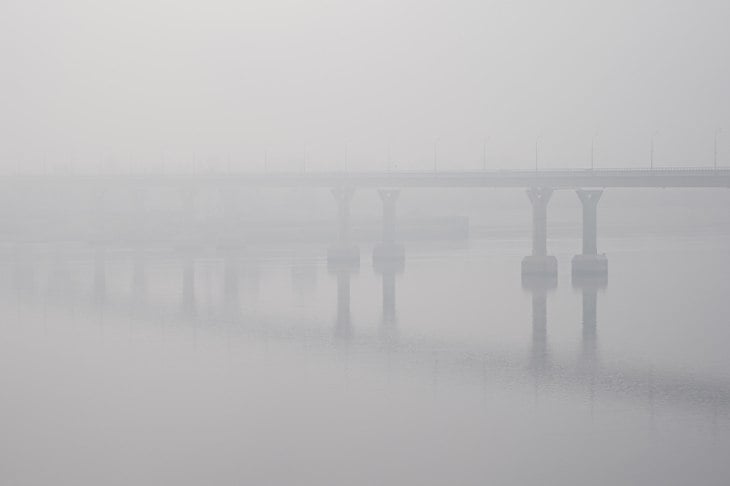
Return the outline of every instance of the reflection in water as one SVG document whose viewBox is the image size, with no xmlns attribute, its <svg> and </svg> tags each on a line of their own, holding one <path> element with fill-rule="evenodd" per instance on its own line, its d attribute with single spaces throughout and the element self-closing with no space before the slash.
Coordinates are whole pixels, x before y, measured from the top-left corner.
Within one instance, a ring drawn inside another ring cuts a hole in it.
<svg viewBox="0 0 730 486">
<path fill-rule="evenodd" d="M 229 250 L 225 252 L 223 259 L 223 271 L 224 275 L 223 280 L 223 293 L 224 297 L 223 304 L 223 315 L 225 320 L 233 322 L 237 322 L 240 317 L 240 302 L 239 279 L 239 268 L 237 256 L 233 250 Z"/>
<path fill-rule="evenodd" d="M 187 249 L 183 251 L 182 258 L 182 315 L 187 320 L 193 322 L 197 321 L 197 306 L 195 290 L 195 261 L 192 249 Z"/>
<path fill-rule="evenodd" d="M 330 263 L 328 267 L 330 273 L 336 276 L 337 287 L 336 320 L 334 330 L 334 334 L 335 338 L 345 341 L 349 341 L 353 335 L 350 304 L 350 283 L 352 274 L 358 271 L 359 265 L 357 262 L 349 262 L 343 261 Z"/>
<path fill-rule="evenodd" d="M 548 348 L 547 325 L 547 297 L 548 291 L 557 288 L 557 279 L 556 275 L 531 275 L 523 274 L 522 279 L 522 283 L 523 289 L 530 291 L 532 298 L 532 339 L 530 367 L 535 373 L 539 375 L 548 367 L 549 353 Z"/>
<path fill-rule="evenodd" d="M 396 280 L 405 270 L 404 259 L 374 261 L 373 270 L 379 278 L 381 290 L 381 317 L 375 336 L 370 336 L 364 326 L 356 344 L 374 355 L 383 350 L 382 343 L 387 343 L 388 354 L 382 359 L 389 360 L 394 351 L 403 360 L 422 363 L 430 374 L 434 367 L 434 358 L 437 352 L 439 375 L 450 369 L 468 369 L 481 378 L 487 370 L 509 373 L 515 381 L 528 383 L 538 378 L 539 383 L 566 389 L 599 391 L 610 396 L 646 403 L 647 397 L 667 403 L 712 410 L 725 415 L 730 414 L 730 387 L 722 380 L 700 379 L 644 368 L 609 367 L 598 360 L 597 327 L 598 317 L 597 294 L 606 287 L 606 279 L 574 276 L 571 285 L 582 292 L 582 350 L 578 360 L 565 360 L 552 354 L 548 336 L 548 296 L 558 283 L 554 277 L 523 276 L 522 287 L 531 294 L 532 320 L 529 358 L 526 363 L 513 359 L 514 354 L 487 344 L 486 349 L 467 343 L 453 345 L 437 338 L 429 339 L 403 336 L 398 322 Z M 125 312 L 139 316 L 160 316 L 170 311 L 149 289 L 149 269 L 165 259 L 138 247 L 131 250 L 131 258 L 123 259 L 131 266 L 132 284 L 129 289 L 134 305 L 130 307 L 119 303 L 129 301 L 129 295 L 120 296 L 110 290 L 108 280 L 114 280 L 114 273 L 125 271 L 119 265 L 107 266 L 108 249 L 98 246 L 74 259 L 56 250 L 49 267 L 27 247 L 20 247 L 14 252 L 12 282 L 17 298 L 24 302 L 33 302 L 36 291 L 36 272 L 48 274 L 46 295 L 63 292 L 66 296 L 58 300 L 65 305 L 77 299 L 74 275 L 91 259 L 93 309 L 103 309 L 106 314 Z M 246 310 L 245 316 L 241 304 L 241 295 L 255 293 L 260 279 L 255 276 L 252 288 L 241 289 L 240 256 L 234 250 L 222 252 L 217 262 L 212 259 L 201 260 L 199 249 L 188 248 L 176 254 L 182 267 L 179 284 L 182 291 L 179 307 L 185 322 L 194 323 L 202 319 L 213 322 L 218 318 L 231 322 L 254 318 L 265 324 L 267 335 L 292 340 L 321 336 L 327 343 L 331 334 L 308 333 L 304 328 L 312 323 L 305 318 L 294 314 L 283 320 L 268 319 L 266 312 L 276 315 L 278 308 Z M 351 278 L 360 271 L 358 263 L 331 263 L 327 268 L 336 280 L 336 313 L 333 334 L 339 341 L 354 342 L 351 302 Z M 199 308 L 196 293 L 196 263 L 210 270 L 222 262 L 220 308 L 206 305 L 204 309 Z M 246 260 L 251 268 L 269 264 L 270 260 L 251 256 Z M 310 276 L 317 274 L 314 261 L 306 271 L 302 262 L 298 271 Z M 278 332 L 275 326 L 284 326 Z M 307 277 L 308 282 L 317 282 Z"/>
<path fill-rule="evenodd" d="M 397 343 L 398 339 L 397 313 L 396 310 L 396 276 L 402 273 L 405 268 L 405 258 L 375 258 L 373 266 L 375 273 L 381 275 L 382 295 L 382 316 L 380 330 L 380 337 L 383 342 L 387 344 L 392 344 Z"/>
</svg>

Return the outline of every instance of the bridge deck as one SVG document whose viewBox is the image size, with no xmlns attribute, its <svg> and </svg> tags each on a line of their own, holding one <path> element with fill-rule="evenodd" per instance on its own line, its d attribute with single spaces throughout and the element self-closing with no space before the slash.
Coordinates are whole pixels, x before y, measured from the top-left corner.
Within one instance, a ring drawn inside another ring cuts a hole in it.
<svg viewBox="0 0 730 486">
<path fill-rule="evenodd" d="M 730 168 L 662 168 L 658 169 L 595 169 L 509 170 L 419 172 L 415 171 L 311 172 L 230 173 L 212 172 L 181 174 L 168 173 L 95 175 L 91 174 L 15 175 L 0 176 L 0 186 L 26 187 L 39 185 L 58 186 L 78 186 L 183 187 L 191 188 L 233 186 L 278 187 L 331 187 L 345 185 L 355 187 L 512 187 L 521 188 L 543 186 L 559 189 L 570 189 L 590 187 L 603 188 L 654 188 L 687 187 L 704 188 L 719 187 L 730 188 Z"/>
</svg>

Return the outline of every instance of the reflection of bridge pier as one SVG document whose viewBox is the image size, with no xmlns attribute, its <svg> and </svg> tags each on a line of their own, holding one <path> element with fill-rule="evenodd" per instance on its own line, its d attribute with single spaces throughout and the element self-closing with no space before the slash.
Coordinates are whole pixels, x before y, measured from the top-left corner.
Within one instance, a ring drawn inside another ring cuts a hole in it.
<svg viewBox="0 0 730 486">
<path fill-rule="evenodd" d="M 182 251 L 182 297 L 181 308 L 184 317 L 194 320 L 197 315 L 197 306 L 195 292 L 195 260 L 192 247 Z"/>
<path fill-rule="evenodd" d="M 103 305 L 106 298 L 107 283 L 106 280 L 106 250 L 103 246 L 99 245 L 94 249 L 94 258 L 93 265 L 94 269 L 93 286 L 93 294 L 94 302 L 99 305 Z"/>
<path fill-rule="evenodd" d="M 145 301 L 147 292 L 147 283 L 146 260 L 144 248 L 138 247 L 133 250 L 132 291 L 135 302 L 142 303 Z"/>
<path fill-rule="evenodd" d="M 336 201 L 337 205 L 338 232 L 336 244 L 331 247 L 328 252 L 328 261 L 333 264 L 343 263 L 347 264 L 357 262 L 359 265 L 359 248 L 351 242 L 351 225 L 350 204 L 354 191 L 353 187 L 339 186 L 332 189 L 332 193 Z"/>
<path fill-rule="evenodd" d="M 230 249 L 225 252 L 223 262 L 223 274 L 224 316 L 229 319 L 235 320 L 240 317 L 240 303 L 239 280 L 239 265 L 237 256 L 234 250 Z"/>
<path fill-rule="evenodd" d="M 592 364 L 596 362 L 597 356 L 597 304 L 598 292 L 606 288 L 607 284 L 607 279 L 606 274 L 600 275 L 573 274 L 572 284 L 574 288 L 581 290 L 582 294 L 582 356 L 585 364 Z"/>
<path fill-rule="evenodd" d="M 534 372 L 538 373 L 547 368 L 549 359 L 549 354 L 547 338 L 547 297 L 548 291 L 557 287 L 557 279 L 555 275 L 523 275 L 522 282 L 523 289 L 530 291 L 532 298 L 532 341 L 530 367 Z"/>
<path fill-rule="evenodd" d="M 398 332 L 397 325 L 396 300 L 396 276 L 404 271 L 405 263 L 404 257 L 397 259 L 390 259 L 386 258 L 374 259 L 374 271 L 382 276 L 382 317 L 380 333 L 382 339 L 387 342 L 392 342 L 396 341 Z"/>
<path fill-rule="evenodd" d="M 522 262 L 522 271 L 523 275 L 557 275 L 557 259 L 553 256 L 547 254 L 547 206 L 552 195 L 553 190 L 548 187 L 534 187 L 526 191 L 532 205 L 533 226 L 532 237 L 532 254 L 524 258 Z"/>
<path fill-rule="evenodd" d="M 359 271 L 359 262 L 341 262 L 337 263 L 330 263 L 328 266 L 329 273 L 336 275 L 337 285 L 337 308 L 334 334 L 336 338 L 347 341 L 351 338 L 353 333 L 351 319 L 351 311 L 350 307 L 351 299 L 350 290 L 351 276 Z"/>
<path fill-rule="evenodd" d="M 572 272 L 575 274 L 607 274 L 607 260 L 604 254 L 599 255 L 597 251 L 597 206 L 603 192 L 603 190 L 577 190 L 577 194 L 582 204 L 583 239 L 582 250 L 582 254 L 575 256 L 572 261 Z"/>
</svg>

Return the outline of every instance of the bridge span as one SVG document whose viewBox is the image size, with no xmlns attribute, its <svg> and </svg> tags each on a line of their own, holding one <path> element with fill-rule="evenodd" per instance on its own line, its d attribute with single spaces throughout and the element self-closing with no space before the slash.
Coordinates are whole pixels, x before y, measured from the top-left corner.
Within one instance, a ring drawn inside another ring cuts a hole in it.
<svg viewBox="0 0 730 486">
<path fill-rule="evenodd" d="M 302 187 L 331 189 L 337 205 L 337 238 L 328 255 L 331 263 L 338 266 L 359 264 L 360 254 L 350 235 L 351 231 L 350 202 L 356 190 L 378 189 L 383 206 L 383 242 L 375 249 L 374 258 L 380 261 L 403 260 L 403 248 L 396 241 L 396 202 L 401 190 L 407 188 L 521 188 L 527 190 L 533 213 L 532 252 L 522 261 L 522 273 L 527 276 L 557 274 L 557 260 L 547 252 L 548 205 L 554 190 L 575 189 L 583 211 L 583 251 L 572 260 L 572 273 L 602 276 L 608 272 L 607 257 L 598 252 L 597 207 L 604 190 L 610 188 L 730 188 L 730 168 L 647 168 L 607 169 L 489 170 L 473 171 L 459 171 L 261 172 L 227 172 L 120 174 L 17 174 L 0 176 L 0 191 L 20 193 L 39 191 L 57 195 L 71 190 L 90 194 L 89 207 L 94 209 L 99 228 L 107 218 L 105 214 L 105 194 L 120 190 L 129 192 L 128 201 L 142 213 L 146 196 L 150 191 L 166 189 L 178 192 L 190 231 L 194 232 L 193 218 L 196 195 L 200 191 L 213 189 L 219 191 L 228 215 L 235 214 L 235 192 L 249 188 L 271 188 Z"/>
<path fill-rule="evenodd" d="M 54 174 L 13 174 L 0 176 L 0 185 L 26 186 L 38 184 L 56 186 L 99 185 L 107 187 L 177 187 L 198 188 L 236 186 L 261 187 L 325 187 L 346 186 L 367 188 L 392 187 L 418 187 L 427 188 L 450 187 L 520 188 L 535 187 L 549 187 L 554 189 L 601 188 L 705 188 L 719 187 L 730 188 L 730 168 L 659 168 L 649 169 L 627 168 L 605 169 L 484 170 L 476 171 L 318 171 L 302 172 L 222 172 L 214 171 L 190 173 L 133 173 L 99 174 L 68 173 Z"/>
</svg>

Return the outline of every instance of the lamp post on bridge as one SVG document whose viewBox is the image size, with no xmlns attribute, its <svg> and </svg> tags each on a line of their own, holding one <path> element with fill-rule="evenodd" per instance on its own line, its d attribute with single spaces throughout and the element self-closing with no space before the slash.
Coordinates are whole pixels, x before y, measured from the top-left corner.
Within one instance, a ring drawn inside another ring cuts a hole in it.
<svg viewBox="0 0 730 486">
<path fill-rule="evenodd" d="M 487 147 L 488 137 L 483 138 L 483 156 L 482 167 L 483 171 L 486 171 L 487 167 Z"/>
<path fill-rule="evenodd" d="M 434 141 L 433 146 L 433 171 L 436 172 L 437 170 L 437 155 L 438 155 L 437 151 L 437 147 L 439 139 L 440 138 L 436 138 Z"/>
<path fill-rule="evenodd" d="M 653 170 L 654 168 L 654 160 L 655 142 L 655 138 L 658 133 L 658 131 L 654 131 L 651 137 L 650 150 L 650 169 Z"/>
<path fill-rule="evenodd" d="M 598 135 L 597 131 L 593 136 L 592 138 L 591 145 L 591 170 L 594 170 L 595 164 L 595 141 Z"/>
<path fill-rule="evenodd" d="M 717 147 L 719 134 L 722 132 L 722 128 L 718 128 L 715 130 L 714 137 L 714 147 L 713 145 L 714 151 L 713 155 L 714 169 L 717 170 L 718 168 L 718 156 L 717 158 L 718 152 Z"/>
<path fill-rule="evenodd" d="M 542 137 L 542 135 L 538 135 L 538 136 L 535 141 L 535 169 L 536 173 L 538 171 L 539 151 L 539 143 Z"/>
</svg>

